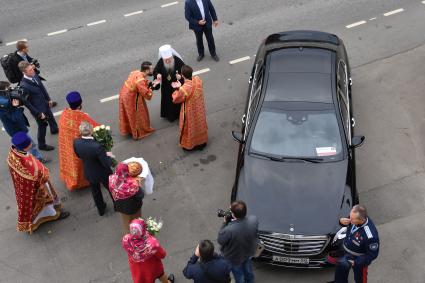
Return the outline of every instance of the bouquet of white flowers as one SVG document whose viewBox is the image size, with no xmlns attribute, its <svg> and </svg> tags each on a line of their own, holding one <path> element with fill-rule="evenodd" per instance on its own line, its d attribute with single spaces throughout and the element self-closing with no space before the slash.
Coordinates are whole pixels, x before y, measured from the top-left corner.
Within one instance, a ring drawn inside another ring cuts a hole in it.
<svg viewBox="0 0 425 283">
<path fill-rule="evenodd" d="M 161 219 L 159 220 L 156 219 L 151 217 L 148 217 L 146 221 L 145 221 L 147 228 L 148 233 L 153 236 L 157 236 L 163 225 L 163 221 Z"/>
<path fill-rule="evenodd" d="M 93 129 L 93 133 L 92 135 L 95 141 L 99 142 L 105 149 L 107 152 L 111 152 L 114 143 L 111 132 L 110 127 L 111 126 L 99 125 L 101 126 L 97 126 Z M 112 159 L 112 165 L 114 168 L 117 164 L 117 162 L 113 157 Z"/>
</svg>

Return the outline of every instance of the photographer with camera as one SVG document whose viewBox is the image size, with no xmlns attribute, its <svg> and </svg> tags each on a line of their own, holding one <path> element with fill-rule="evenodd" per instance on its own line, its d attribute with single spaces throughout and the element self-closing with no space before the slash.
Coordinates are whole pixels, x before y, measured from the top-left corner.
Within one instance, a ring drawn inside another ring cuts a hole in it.
<svg viewBox="0 0 425 283">
<path fill-rule="evenodd" d="M 0 81 L 0 119 L 7 134 L 11 137 L 18 132 L 23 132 L 28 133 L 28 129 L 29 125 L 28 120 L 24 113 L 24 108 L 22 107 L 24 99 L 24 95 L 22 89 L 18 88 L 10 89 L 10 83 L 5 81 Z M 35 143 L 32 143 L 32 148 L 28 151 L 35 157 L 43 163 L 46 163 L 50 160 L 43 159 L 42 155 L 37 149 Z"/>
<path fill-rule="evenodd" d="M 231 282 L 230 277 L 231 268 L 231 264 L 221 256 L 214 252 L 214 244 L 209 240 L 202 240 L 196 248 L 194 253 L 190 259 L 187 265 L 183 271 L 183 275 L 188 279 L 193 279 L 193 283 L 227 283 Z"/>
<path fill-rule="evenodd" d="M 219 210 L 217 215 L 224 218 L 224 223 L 219 232 L 218 237 L 218 242 L 221 247 L 221 251 L 224 256 L 232 265 L 232 272 L 236 283 L 250 283 L 254 282 L 254 277 L 251 258 L 255 255 L 258 242 L 258 220 L 256 216 L 252 215 L 247 215 L 247 209 L 246 204 L 242 201 L 235 201 L 231 204 L 230 211 L 225 211 Z"/>
<path fill-rule="evenodd" d="M 29 49 L 28 42 L 26 41 L 18 41 L 16 44 L 16 51 L 7 55 L 3 56 L 1 60 L 1 64 L 4 70 L 6 76 L 11 83 L 18 83 L 22 80 L 23 76 L 22 72 L 19 69 L 18 65 L 20 61 L 25 61 L 33 65 L 36 73 L 39 75 L 40 73 L 39 69 L 40 65 L 37 59 L 30 57 L 28 53 Z M 41 81 L 45 79 L 40 76 Z"/>
</svg>

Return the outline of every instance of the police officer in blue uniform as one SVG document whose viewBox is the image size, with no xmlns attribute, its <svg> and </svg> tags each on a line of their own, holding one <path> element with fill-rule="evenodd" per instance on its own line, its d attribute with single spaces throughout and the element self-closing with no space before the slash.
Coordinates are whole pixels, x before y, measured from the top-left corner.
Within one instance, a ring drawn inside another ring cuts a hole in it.
<svg viewBox="0 0 425 283">
<path fill-rule="evenodd" d="M 367 270 L 372 261 L 376 259 L 379 253 L 379 236 L 376 228 L 372 221 L 367 215 L 367 211 L 365 207 L 361 205 L 355 205 L 350 212 L 350 218 L 341 218 L 340 221 L 341 225 L 347 226 L 347 235 L 343 243 L 343 247 L 345 252 L 344 256 L 339 259 L 336 265 L 335 276 L 335 283 L 347 283 L 350 269 L 352 268 L 354 273 L 354 278 L 356 283 L 367 283 Z"/>
</svg>

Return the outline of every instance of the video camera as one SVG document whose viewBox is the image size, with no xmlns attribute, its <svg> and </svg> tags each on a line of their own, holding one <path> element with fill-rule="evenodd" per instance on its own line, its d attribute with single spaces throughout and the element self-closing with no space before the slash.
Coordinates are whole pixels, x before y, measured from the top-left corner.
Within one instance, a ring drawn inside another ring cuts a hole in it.
<svg viewBox="0 0 425 283">
<path fill-rule="evenodd" d="M 4 90 L 0 90 L 0 108 L 5 108 L 13 106 L 13 107 L 19 107 L 23 105 L 24 103 L 25 97 L 25 93 L 24 91 L 21 87 L 18 86 Z M 19 105 L 18 106 L 14 106 L 12 104 L 12 100 L 14 100 L 14 99 L 19 101 Z"/>
</svg>

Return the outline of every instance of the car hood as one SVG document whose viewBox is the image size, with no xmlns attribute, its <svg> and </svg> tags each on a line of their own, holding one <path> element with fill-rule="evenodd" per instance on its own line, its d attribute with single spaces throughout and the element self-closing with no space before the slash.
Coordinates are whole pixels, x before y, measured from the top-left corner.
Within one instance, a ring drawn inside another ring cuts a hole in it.
<svg viewBox="0 0 425 283">
<path fill-rule="evenodd" d="M 293 161 L 277 162 L 249 156 L 245 156 L 245 161 L 240 173 L 236 198 L 246 202 L 249 214 L 257 215 L 259 222 L 259 230 L 264 231 L 300 235 L 324 235 L 335 232 L 337 226 L 341 204 L 345 188 L 348 161 L 344 160 L 336 162 L 312 163 Z M 293 231 L 289 228 L 293 226 Z"/>
</svg>

